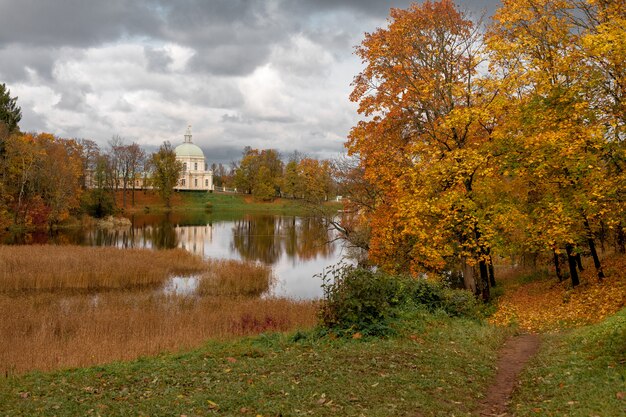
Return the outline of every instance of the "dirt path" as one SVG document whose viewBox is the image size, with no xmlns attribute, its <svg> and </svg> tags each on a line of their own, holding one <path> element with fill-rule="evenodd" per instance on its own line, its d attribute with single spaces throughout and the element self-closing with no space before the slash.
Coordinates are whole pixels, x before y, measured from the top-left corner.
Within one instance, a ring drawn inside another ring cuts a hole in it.
<svg viewBox="0 0 626 417">
<path fill-rule="evenodd" d="M 524 334 L 509 339 L 504 345 L 500 352 L 497 365 L 497 373 L 491 387 L 488 390 L 486 397 L 482 402 L 478 414 L 481 416 L 495 416 L 502 417 L 509 416 L 507 410 L 511 395 L 517 384 L 517 378 L 527 362 L 538 350 L 540 344 L 540 340 L 539 336 L 531 334 Z"/>
</svg>

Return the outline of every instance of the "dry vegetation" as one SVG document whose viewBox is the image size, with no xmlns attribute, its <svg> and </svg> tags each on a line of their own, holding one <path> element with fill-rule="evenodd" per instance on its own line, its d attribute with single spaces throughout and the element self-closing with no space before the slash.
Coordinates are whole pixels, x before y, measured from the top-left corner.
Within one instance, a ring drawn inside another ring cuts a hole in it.
<svg viewBox="0 0 626 417">
<path fill-rule="evenodd" d="M 247 296 L 259 296 L 269 290 L 273 280 L 270 267 L 264 265 L 251 262 L 244 263 L 232 260 L 214 260 L 210 271 L 205 272 L 200 279 L 197 291 L 199 295 L 230 296 L 236 295 Z"/>
<path fill-rule="evenodd" d="M 17 246 L 0 246 L 0 293 L 30 290 L 49 290 L 72 289 L 79 290 L 122 289 L 161 284 L 172 275 L 177 274 L 181 275 L 201 272 L 207 268 L 207 262 L 181 249 L 154 251 L 142 249 L 122 249 L 107 247 L 57 246 L 47 245 Z"/>
<path fill-rule="evenodd" d="M 222 339 L 271 331 L 284 331 L 313 326 L 316 321 L 316 304 L 312 302 L 297 302 L 289 300 L 250 298 L 269 289 L 271 285 L 271 271 L 266 267 L 253 263 L 211 260 L 205 261 L 179 250 L 157 251 L 98 248 L 38 246 L 18 247 L 0 246 L 0 358 L 0 372 L 5 376 L 35 370 L 47 370 L 96 364 L 194 347 L 211 338 Z M 167 295 L 156 285 L 165 283 L 169 275 L 196 272 L 200 277 L 197 293 L 189 296 Z"/>
</svg>

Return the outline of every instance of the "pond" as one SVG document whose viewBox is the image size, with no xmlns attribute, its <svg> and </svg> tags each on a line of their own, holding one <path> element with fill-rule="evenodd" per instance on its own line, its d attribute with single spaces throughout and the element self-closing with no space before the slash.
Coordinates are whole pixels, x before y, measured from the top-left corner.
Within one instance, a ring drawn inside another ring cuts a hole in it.
<svg viewBox="0 0 626 417">
<path fill-rule="evenodd" d="M 267 295 L 297 299 L 313 299 L 322 297 L 321 280 L 317 275 L 326 267 L 338 263 L 346 253 L 342 244 L 335 240 L 336 234 L 326 228 L 320 218 L 245 213 L 235 214 L 225 217 L 217 217 L 201 212 L 188 213 L 144 214 L 130 216 L 132 227 L 108 229 L 91 228 L 64 230 L 53 233 L 34 233 L 6 238 L 4 243 L 17 244 L 70 244 L 94 246 L 113 246 L 121 248 L 147 248 L 158 249 L 181 248 L 203 257 L 255 261 L 271 266 L 276 280 Z M 185 280 L 173 285 L 190 285 Z"/>
</svg>

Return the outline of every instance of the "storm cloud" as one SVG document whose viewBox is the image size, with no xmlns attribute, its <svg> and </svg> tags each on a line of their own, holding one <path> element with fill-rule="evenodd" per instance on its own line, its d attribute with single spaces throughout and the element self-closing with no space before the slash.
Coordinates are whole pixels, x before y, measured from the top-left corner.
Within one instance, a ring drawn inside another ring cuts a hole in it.
<svg viewBox="0 0 626 417">
<path fill-rule="evenodd" d="M 209 163 L 227 163 L 240 157 L 243 147 L 274 148 L 286 155 L 295 150 L 317 157 L 333 157 L 341 152 L 348 132 L 358 119 L 355 105 L 348 100 L 352 78 L 361 70 L 361 64 L 353 54 L 353 47 L 361 41 L 364 33 L 385 25 L 390 7 L 408 8 L 409 0 L 273 0 L 261 1 L 239 0 L 54 0 L 0 0 L 0 83 L 5 82 L 23 110 L 22 131 L 47 131 L 63 137 L 91 138 L 102 146 L 115 134 L 154 150 L 163 140 L 179 143 L 188 124 L 193 125 L 194 141 L 204 149 Z M 498 2 L 493 0 L 474 0 L 459 3 L 477 14 L 483 9 L 490 13 Z"/>
</svg>

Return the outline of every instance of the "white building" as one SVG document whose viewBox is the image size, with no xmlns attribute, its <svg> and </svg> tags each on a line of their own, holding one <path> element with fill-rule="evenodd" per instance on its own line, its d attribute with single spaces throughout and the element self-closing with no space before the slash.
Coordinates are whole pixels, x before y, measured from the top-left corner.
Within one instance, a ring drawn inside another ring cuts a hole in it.
<svg viewBox="0 0 626 417">
<path fill-rule="evenodd" d="M 184 136 L 184 142 L 175 148 L 176 159 L 183 164 L 183 170 L 180 178 L 175 188 L 177 190 L 190 190 L 211 191 L 214 189 L 213 184 L 213 172 L 209 170 L 203 152 L 200 147 L 192 143 L 191 125 Z"/>
</svg>

